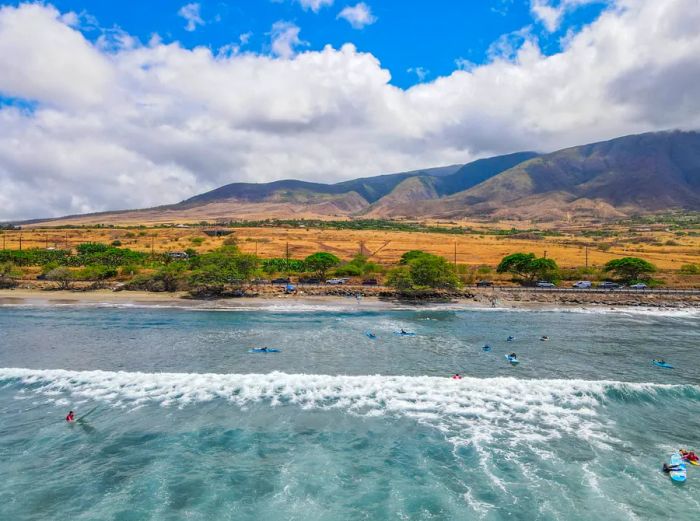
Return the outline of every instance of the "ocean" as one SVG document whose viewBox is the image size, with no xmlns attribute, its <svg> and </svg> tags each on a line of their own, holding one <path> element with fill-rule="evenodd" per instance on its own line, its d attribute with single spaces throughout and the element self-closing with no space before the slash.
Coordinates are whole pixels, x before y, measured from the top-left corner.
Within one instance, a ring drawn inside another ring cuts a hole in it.
<svg viewBox="0 0 700 521">
<path fill-rule="evenodd" d="M 687 483 L 678 485 L 661 472 L 661 465 L 679 446 L 700 450 L 700 315 L 697 311 L 476 309 L 453 306 L 375 308 L 348 301 L 347 305 L 266 305 L 229 311 L 127 306 L 0 306 L 0 518 L 4 520 L 432 520 L 697 520 L 700 516 L 700 467 L 689 467 Z M 71 425 L 63 420 L 70 408 L 85 420 Z M 250 353 L 251 347 L 277 348 L 279 353 Z M 652 366 L 653 358 L 664 358 L 674 369 Z M 504 357 L 516 352 L 521 362 L 513 367 Z M 395 335 L 402 328 L 416 336 Z"/>
</svg>

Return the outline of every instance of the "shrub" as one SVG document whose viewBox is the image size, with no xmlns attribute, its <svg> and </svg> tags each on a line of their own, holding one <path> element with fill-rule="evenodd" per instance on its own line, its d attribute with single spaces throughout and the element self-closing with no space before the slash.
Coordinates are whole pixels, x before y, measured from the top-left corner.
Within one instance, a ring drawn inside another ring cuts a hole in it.
<svg viewBox="0 0 700 521">
<path fill-rule="evenodd" d="M 688 275 L 696 275 L 700 274 L 700 265 L 694 264 L 686 264 L 682 266 L 681 267 L 679 271 L 681 274 Z"/>
<path fill-rule="evenodd" d="M 190 239 L 190 241 L 191 243 L 197 246 L 201 246 L 204 243 L 205 239 L 201 237 L 194 237 Z"/>
<path fill-rule="evenodd" d="M 66 267 L 61 266 L 56 268 L 52 269 L 46 273 L 46 280 L 57 282 L 60 289 L 65 290 L 70 289 L 71 284 L 74 279 L 73 273 Z"/>
<path fill-rule="evenodd" d="M 119 240 L 114 240 L 111 242 L 111 246 L 115 247 L 119 247 L 122 246 L 122 242 Z"/>
</svg>

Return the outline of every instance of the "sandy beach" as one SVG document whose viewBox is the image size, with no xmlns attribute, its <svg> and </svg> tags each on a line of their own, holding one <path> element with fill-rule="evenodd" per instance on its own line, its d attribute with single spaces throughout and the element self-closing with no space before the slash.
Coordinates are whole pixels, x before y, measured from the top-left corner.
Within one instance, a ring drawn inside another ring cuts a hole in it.
<svg viewBox="0 0 700 521">
<path fill-rule="evenodd" d="M 267 292 L 251 297 L 212 299 L 201 300 L 189 298 L 186 292 L 165 293 L 138 291 L 113 291 L 108 289 L 89 291 L 51 291 L 31 289 L 0 290 L 0 306 L 81 306 L 168 307 L 194 309 L 249 309 L 257 307 L 266 308 L 279 305 L 289 308 L 340 308 L 385 309 L 408 306 L 417 307 L 438 305 L 446 308 L 455 307 L 528 309 L 633 308 L 700 310 L 700 295 L 661 294 L 585 293 L 552 293 L 530 292 L 515 293 L 490 289 L 484 290 L 471 290 L 466 296 L 452 296 L 443 300 L 408 301 L 365 294 L 358 301 L 349 290 L 347 295 L 321 295 L 321 287 L 316 291 L 300 292 L 296 295 L 286 295 L 280 291 L 275 293 Z"/>
</svg>

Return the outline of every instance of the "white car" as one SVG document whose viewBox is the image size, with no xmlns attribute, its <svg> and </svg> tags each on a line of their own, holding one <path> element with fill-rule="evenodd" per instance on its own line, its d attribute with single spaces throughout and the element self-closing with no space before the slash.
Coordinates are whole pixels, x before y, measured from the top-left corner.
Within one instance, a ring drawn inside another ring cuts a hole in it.
<svg viewBox="0 0 700 521">
<path fill-rule="evenodd" d="M 541 288 L 554 288 L 557 286 L 553 283 L 548 281 L 539 281 L 536 283 L 536 287 Z"/>
<path fill-rule="evenodd" d="M 572 285 L 574 288 L 583 289 L 587 289 L 592 287 L 592 283 L 589 281 L 578 281 Z"/>
<path fill-rule="evenodd" d="M 336 278 L 334 279 L 332 279 L 326 280 L 326 284 L 333 285 L 340 285 L 345 283 L 346 282 L 342 279 Z"/>
<path fill-rule="evenodd" d="M 643 290 L 648 288 L 648 286 L 646 284 L 642 283 L 639 283 L 629 286 L 630 289 Z"/>
</svg>

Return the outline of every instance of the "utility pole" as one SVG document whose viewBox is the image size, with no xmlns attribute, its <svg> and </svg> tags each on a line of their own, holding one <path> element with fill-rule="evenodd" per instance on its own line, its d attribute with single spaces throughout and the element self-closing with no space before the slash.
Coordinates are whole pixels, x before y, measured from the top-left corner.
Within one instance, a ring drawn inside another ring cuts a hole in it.
<svg viewBox="0 0 700 521">
<path fill-rule="evenodd" d="M 19 250 L 22 251 L 22 234 L 20 234 L 19 237 Z"/>
<path fill-rule="evenodd" d="M 258 242 L 259 241 L 255 240 L 255 256 L 259 255 L 258 254 Z"/>
<path fill-rule="evenodd" d="M 455 273 L 457 270 L 457 241 L 455 241 L 454 244 L 454 263 Z"/>
<path fill-rule="evenodd" d="M 286 245 L 286 251 L 285 255 L 286 261 L 286 268 L 288 272 L 289 270 L 289 243 L 287 240 Z"/>
<path fill-rule="evenodd" d="M 547 250 L 544 250 L 544 257 L 546 260 L 547 256 Z"/>
<path fill-rule="evenodd" d="M 45 234 L 45 248 L 48 249 L 49 240 L 48 235 L 48 234 L 49 233 Z"/>
<path fill-rule="evenodd" d="M 585 267 L 588 268 L 588 245 L 586 245 L 585 248 Z"/>
<path fill-rule="evenodd" d="M 155 237 L 153 235 L 151 238 L 151 254 L 152 258 L 154 254 L 154 241 Z"/>
</svg>

